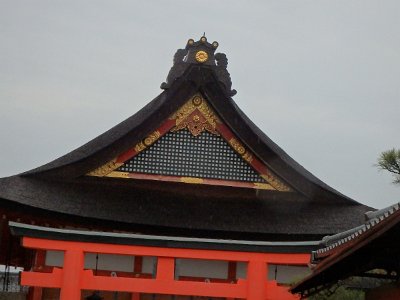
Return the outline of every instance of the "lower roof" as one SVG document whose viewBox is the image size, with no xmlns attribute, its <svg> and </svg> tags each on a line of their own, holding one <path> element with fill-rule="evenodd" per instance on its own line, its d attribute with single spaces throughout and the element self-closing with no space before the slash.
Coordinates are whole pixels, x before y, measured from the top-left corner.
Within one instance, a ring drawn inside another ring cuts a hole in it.
<svg viewBox="0 0 400 300">
<path fill-rule="evenodd" d="M 326 235 L 337 233 L 364 223 L 364 213 L 371 208 L 352 202 L 336 203 L 319 198 L 312 200 L 296 193 L 226 187 L 218 187 L 180 183 L 167 183 L 142 180 L 128 180 L 122 184 L 118 179 L 86 177 L 67 182 L 52 181 L 15 176 L 1 179 L 0 183 L 5 188 L 0 190 L 0 198 L 3 204 L 7 202 L 15 211 L 19 205 L 29 211 L 38 210 L 57 219 L 59 214 L 79 225 L 80 220 L 104 225 L 93 228 L 112 229 L 151 234 L 184 235 L 184 236 L 260 240 L 279 240 L 283 241 L 316 240 Z M 62 226 L 64 221 L 59 221 Z"/>
<path fill-rule="evenodd" d="M 370 219 L 366 221 L 364 225 L 358 227 L 325 239 L 321 241 L 321 245 L 325 246 L 312 253 L 312 259 L 311 263 L 315 265 L 311 274 L 298 283 L 292 288 L 292 292 L 297 293 L 305 293 L 309 295 L 331 286 L 340 280 L 345 279 L 351 276 L 369 276 L 364 273 L 374 269 L 382 269 L 388 271 L 388 278 L 393 270 L 397 272 L 398 268 L 398 258 L 400 254 L 400 247 L 398 242 L 400 237 L 400 206 L 398 202 L 397 204 L 376 212 L 368 214 Z"/>
</svg>

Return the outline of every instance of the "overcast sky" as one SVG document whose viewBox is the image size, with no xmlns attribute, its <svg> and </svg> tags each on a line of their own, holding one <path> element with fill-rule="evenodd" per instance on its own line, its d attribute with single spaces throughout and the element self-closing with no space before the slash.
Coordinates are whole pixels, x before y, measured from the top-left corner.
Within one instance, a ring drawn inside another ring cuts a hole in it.
<svg viewBox="0 0 400 300">
<path fill-rule="evenodd" d="M 78 147 L 133 114 L 160 93 L 159 85 L 167 76 L 176 49 L 184 47 L 189 38 L 197 39 L 205 32 L 210 42 L 217 40 L 220 45 L 218 51 L 227 54 L 233 86 L 238 92 L 234 100 L 260 128 L 292 157 L 312 173 L 334 188 L 360 202 L 378 208 L 400 201 L 400 186 L 393 185 L 391 176 L 373 166 L 381 151 L 395 147 L 400 148 L 399 130 L 400 88 L 400 1 L 369 0 L 259 1 L 98 1 L 37 1 L 0 0 L 0 176 L 9 176 L 42 165 Z"/>
</svg>

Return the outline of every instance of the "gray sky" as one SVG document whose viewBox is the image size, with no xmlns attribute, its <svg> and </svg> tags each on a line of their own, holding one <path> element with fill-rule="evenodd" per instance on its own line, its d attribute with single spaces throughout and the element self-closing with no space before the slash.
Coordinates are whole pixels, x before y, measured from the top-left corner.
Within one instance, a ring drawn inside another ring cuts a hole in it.
<svg viewBox="0 0 400 300">
<path fill-rule="evenodd" d="M 400 188 L 390 183 L 393 177 L 373 166 L 380 152 L 395 147 L 400 148 L 399 132 L 400 90 L 400 1 L 369 0 L 259 1 L 160 1 L 36 1 L 0 0 L 0 176 L 8 176 L 42 165 L 78 147 L 133 114 L 161 92 L 159 85 L 167 76 L 176 49 L 184 47 L 188 38 L 198 39 L 204 31 L 211 42 L 215 40 L 220 43 L 219 51 L 227 54 L 233 86 L 238 92 L 234 99 L 250 118 L 285 151 L 312 173 L 336 189 L 362 203 L 379 208 L 400 201 Z"/>
</svg>

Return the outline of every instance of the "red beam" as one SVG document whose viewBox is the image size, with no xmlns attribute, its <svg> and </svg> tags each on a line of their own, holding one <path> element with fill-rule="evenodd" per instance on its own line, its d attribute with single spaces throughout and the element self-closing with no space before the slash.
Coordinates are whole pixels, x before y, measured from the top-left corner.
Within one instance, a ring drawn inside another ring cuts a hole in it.
<svg viewBox="0 0 400 300">
<path fill-rule="evenodd" d="M 62 282 L 63 270 L 55 267 L 51 273 L 29 272 L 25 271 L 21 273 L 21 286 L 33 286 L 53 288 L 61 288 L 62 284 Z"/>
<path fill-rule="evenodd" d="M 70 241 L 63 241 L 39 239 L 37 238 L 23 237 L 23 247 L 49 250 L 61 250 L 79 249 L 84 252 L 95 253 L 131 255 L 162 257 L 189 258 L 197 259 L 247 262 L 253 260 L 263 261 L 267 263 L 276 264 L 305 265 L 309 262 L 310 254 L 266 253 L 240 252 L 236 251 L 208 250 L 192 249 L 172 248 L 154 247 L 127 245 L 104 244 L 96 243 L 90 243 Z"/>
<path fill-rule="evenodd" d="M 237 284 L 221 283 L 212 283 L 198 282 L 180 281 L 160 279 L 123 278 L 99 276 L 93 276 L 92 270 L 85 270 L 82 279 L 82 289 L 91 290 L 119 291 L 126 292 L 133 292 L 157 294 L 166 294 L 196 296 L 221 297 L 244 298 L 246 297 L 246 292 L 247 282 L 243 280 L 239 281 Z"/>
</svg>

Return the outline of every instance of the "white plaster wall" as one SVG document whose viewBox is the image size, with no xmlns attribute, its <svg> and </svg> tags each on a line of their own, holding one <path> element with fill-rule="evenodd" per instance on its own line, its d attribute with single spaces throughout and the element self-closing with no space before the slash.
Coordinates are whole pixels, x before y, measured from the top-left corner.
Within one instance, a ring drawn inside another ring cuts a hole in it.
<svg viewBox="0 0 400 300">
<path fill-rule="evenodd" d="M 121 255 L 99 254 L 98 259 L 98 270 L 114 271 L 129 272 L 133 272 L 134 268 L 134 256 Z M 85 253 L 85 269 L 91 269 L 95 270 L 96 266 L 96 253 Z"/>
<path fill-rule="evenodd" d="M 239 262 L 237 263 L 236 278 L 239 279 L 246 279 L 247 275 L 247 269 L 248 263 L 246 262 Z"/>
<path fill-rule="evenodd" d="M 64 252 L 62 251 L 46 251 L 45 265 L 48 266 L 61 267 L 63 266 L 64 256 Z"/>
<path fill-rule="evenodd" d="M 228 261 L 184 259 L 176 259 L 175 277 L 185 276 L 211 278 L 226 279 L 228 272 Z M 268 280 L 275 280 L 279 283 L 284 284 L 289 284 L 300 280 L 310 273 L 308 266 L 278 265 L 268 264 Z M 134 256 L 119 255 L 99 254 L 98 266 L 98 270 L 133 272 L 134 268 Z M 62 267 L 64 255 L 64 251 L 46 251 L 46 265 L 51 266 Z M 155 274 L 156 268 L 156 257 L 143 257 L 143 262 L 142 273 Z M 246 279 L 247 275 L 247 262 L 237 262 L 236 278 Z M 95 269 L 96 253 L 87 253 L 85 256 L 85 268 L 90 269 Z"/>
<path fill-rule="evenodd" d="M 226 279 L 228 272 L 228 262 L 224 261 L 203 260 L 187 259 L 176 259 L 176 270 L 175 277 L 184 276 L 203 277 L 207 278 L 211 278 Z"/>
<path fill-rule="evenodd" d="M 114 271 L 129 272 L 133 272 L 134 268 L 134 256 L 122 255 L 103 254 L 99 254 L 98 259 L 98 270 Z M 46 254 L 45 264 L 48 266 L 62 267 L 64 258 L 64 251 L 47 251 Z M 156 257 L 143 257 L 143 263 L 142 272 L 147 273 L 154 274 Z M 84 267 L 87 269 L 96 269 L 96 253 L 85 253 L 85 262 Z"/>
<path fill-rule="evenodd" d="M 156 266 L 156 261 L 157 261 L 155 257 L 149 257 L 145 256 L 144 258 L 143 256 L 143 260 L 142 271 L 144 273 L 153 274 L 153 275 L 155 274 Z"/>
</svg>

